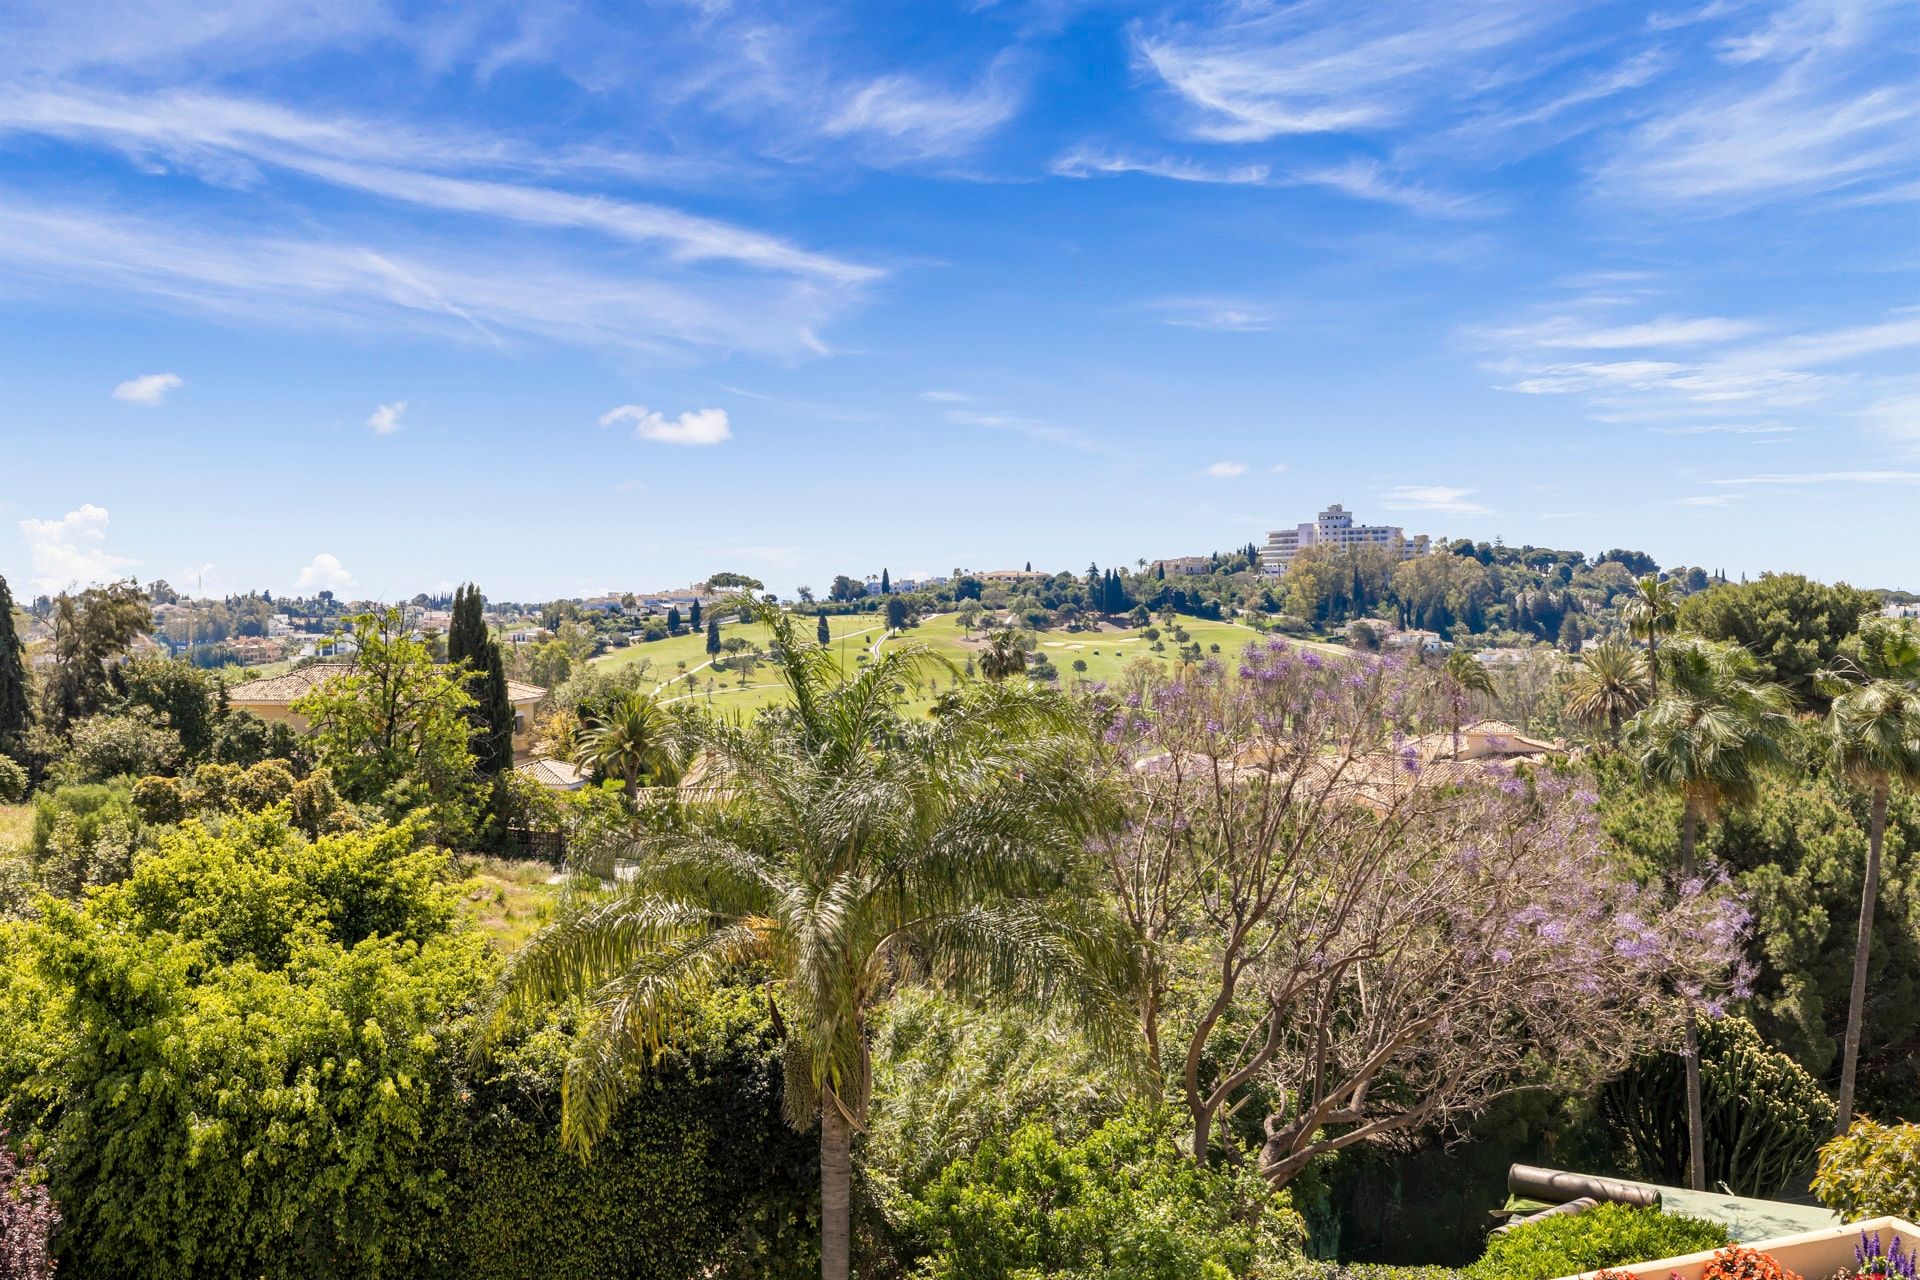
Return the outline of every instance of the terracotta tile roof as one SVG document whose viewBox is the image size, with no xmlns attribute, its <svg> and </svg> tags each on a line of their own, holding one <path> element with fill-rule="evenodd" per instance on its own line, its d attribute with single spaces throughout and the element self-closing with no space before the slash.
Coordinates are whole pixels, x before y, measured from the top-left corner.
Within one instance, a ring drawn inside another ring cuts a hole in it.
<svg viewBox="0 0 1920 1280">
<path fill-rule="evenodd" d="M 325 682 L 353 670 L 353 664 L 345 662 L 321 662 L 308 665 L 281 676 L 244 682 L 230 686 L 228 696 L 231 704 L 237 706 L 290 704 Z M 510 703 L 518 704 L 539 701 L 548 692 L 544 687 L 509 679 L 507 685 Z"/>
<path fill-rule="evenodd" d="M 589 780 L 577 767 L 567 762 L 548 758 L 541 758 L 524 762 L 513 767 L 515 772 L 528 777 L 544 786 L 564 790 L 575 790 L 585 786 Z"/>
</svg>

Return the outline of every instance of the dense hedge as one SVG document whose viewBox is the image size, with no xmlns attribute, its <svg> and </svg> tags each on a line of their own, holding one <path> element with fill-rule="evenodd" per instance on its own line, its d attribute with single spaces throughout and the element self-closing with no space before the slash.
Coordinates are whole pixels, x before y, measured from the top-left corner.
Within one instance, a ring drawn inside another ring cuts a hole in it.
<svg viewBox="0 0 1920 1280">
<path fill-rule="evenodd" d="M 556 1140 L 566 1037 L 557 1021 L 503 1054 L 466 1097 L 461 1135 L 453 1161 L 461 1191 L 448 1239 L 448 1274 L 482 1280 L 668 1280 L 707 1274 L 797 1277 L 817 1274 L 817 1139 L 787 1127 L 780 1116 L 780 1072 L 767 1025 L 744 991 L 719 991 L 695 1011 L 651 1069 L 634 1081 L 612 1130 L 595 1144 L 590 1162 L 562 1150 Z"/>
<path fill-rule="evenodd" d="M 1579 1214 L 1555 1215 L 1492 1237 L 1482 1258 L 1462 1271 L 1465 1280 L 1549 1280 L 1600 1268 L 1677 1256 L 1725 1245 L 1730 1237 L 1718 1223 L 1610 1202 Z"/>
</svg>

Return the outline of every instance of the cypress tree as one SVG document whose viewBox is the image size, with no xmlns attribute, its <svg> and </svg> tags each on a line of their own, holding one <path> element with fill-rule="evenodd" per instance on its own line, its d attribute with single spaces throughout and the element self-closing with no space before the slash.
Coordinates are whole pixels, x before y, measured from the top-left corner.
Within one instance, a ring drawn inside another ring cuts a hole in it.
<svg viewBox="0 0 1920 1280">
<path fill-rule="evenodd" d="M 891 593 L 890 580 L 887 568 L 883 567 L 882 573 L 880 579 L 880 591 L 883 596 Z"/>
<path fill-rule="evenodd" d="M 448 662 L 467 668 L 466 688 L 476 704 L 467 712 L 472 726 L 472 750 L 476 759 L 476 770 L 484 776 L 497 776 L 512 769 L 514 712 L 508 692 L 503 654 L 484 621 L 484 598 L 475 584 L 457 588 L 448 639 Z"/>
<path fill-rule="evenodd" d="M 826 614 L 822 613 L 818 617 L 816 631 L 818 643 L 824 647 L 831 644 L 831 632 L 829 622 Z"/>
<path fill-rule="evenodd" d="M 679 634 L 682 628 L 682 618 L 676 606 L 670 606 L 666 616 L 666 625 L 670 634 Z"/>
<path fill-rule="evenodd" d="M 30 725 L 31 707 L 27 691 L 25 649 L 17 634 L 13 617 L 13 599 L 5 578 L 0 575 L 0 752 L 7 752 L 16 747 Z"/>
<path fill-rule="evenodd" d="M 709 617 L 707 624 L 707 631 L 705 647 L 710 657 L 717 655 L 721 652 L 721 644 L 718 617 Z"/>
<path fill-rule="evenodd" d="M 702 627 L 702 608 L 697 598 L 690 607 L 689 622 L 690 629 L 697 630 Z"/>
</svg>

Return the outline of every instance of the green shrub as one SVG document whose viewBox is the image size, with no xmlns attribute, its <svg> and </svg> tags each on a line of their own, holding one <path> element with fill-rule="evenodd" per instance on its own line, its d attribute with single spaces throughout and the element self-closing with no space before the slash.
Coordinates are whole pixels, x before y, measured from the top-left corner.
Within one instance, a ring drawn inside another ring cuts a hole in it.
<svg viewBox="0 0 1920 1280">
<path fill-rule="evenodd" d="M 558 1017 L 498 1056 L 469 1091 L 451 1164 L 461 1189 L 447 1237 L 446 1270 L 466 1280 L 660 1280 L 712 1274 L 760 1279 L 817 1276 L 817 1135 L 794 1132 L 780 1116 L 780 1057 L 758 993 L 724 988 L 695 1005 L 671 1045 L 629 1089 L 612 1127 L 585 1161 L 559 1147 L 557 1133 L 561 1076 L 569 1041 Z"/>
<path fill-rule="evenodd" d="M 0 803 L 17 804 L 25 798 L 29 782 L 28 775 L 24 767 L 10 756 L 0 754 Z"/>
<path fill-rule="evenodd" d="M 49 1186 L 66 1216 L 57 1244 L 64 1274 L 177 1278 L 209 1276 L 377 1277 L 419 1273 L 455 1189 L 442 1157 L 454 1119 L 448 1067 L 465 1058 L 462 1013 L 491 985 L 493 962 L 482 938 L 458 925 L 440 857 L 415 851 L 407 832 L 381 831 L 307 844 L 272 816 L 231 820 L 217 838 L 194 823 L 164 837 L 128 881 L 5 930 L 0 1013 L 12 1033 L 0 1043 L 0 1083 L 12 1127 L 45 1151 Z"/>
<path fill-rule="evenodd" d="M 1610 1202 L 1578 1214 L 1555 1215 L 1492 1237 L 1482 1258 L 1463 1270 L 1464 1280 L 1550 1280 L 1599 1268 L 1666 1258 L 1717 1247 L 1730 1242 L 1726 1230 L 1717 1223 Z"/>
<path fill-rule="evenodd" d="M 928 1250 L 916 1274 L 928 1280 L 1019 1280 L 1040 1276 L 1071 1280 L 1221 1280 L 1276 1269 L 1300 1250 L 1301 1225 L 1285 1198 L 1250 1171 L 1198 1168 L 1179 1151 L 1165 1126 L 1136 1113 L 1113 1119 L 1075 1144 L 1062 1144 L 1046 1124 L 1027 1125 L 1006 1138 L 986 1141 L 970 1157 L 952 1163 L 910 1207 L 909 1228 Z"/>
<path fill-rule="evenodd" d="M 102 782 L 115 777 L 170 773 L 177 767 L 183 754 L 179 735 L 159 722 L 152 712 L 142 709 L 124 713 L 96 715 L 75 723 L 70 732 L 70 748 L 58 769 L 64 780 L 75 782 Z"/>
<path fill-rule="evenodd" d="M 1920 1124 L 1883 1125 L 1856 1117 L 1846 1135 L 1832 1139 L 1821 1149 L 1813 1189 L 1820 1201 L 1848 1220 L 1879 1216 L 1896 1216 L 1912 1221 L 1920 1218 Z"/>
<path fill-rule="evenodd" d="M 39 886 L 58 897 L 75 898 L 88 886 L 115 883 L 130 874 L 134 852 L 141 845 L 143 824 L 131 800 L 130 788 L 123 783 L 108 784 L 93 783 L 63 785 L 38 793 L 26 848 Z"/>
<path fill-rule="evenodd" d="M 139 778 L 131 789 L 131 801 L 144 822 L 156 825 L 171 825 L 184 820 L 190 808 L 189 788 L 183 785 L 180 779 L 155 775 Z"/>
</svg>

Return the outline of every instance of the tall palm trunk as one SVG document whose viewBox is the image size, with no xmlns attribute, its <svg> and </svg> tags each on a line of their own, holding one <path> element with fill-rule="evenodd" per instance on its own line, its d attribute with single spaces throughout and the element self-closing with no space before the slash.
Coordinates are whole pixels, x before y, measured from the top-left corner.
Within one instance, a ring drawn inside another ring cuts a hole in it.
<svg viewBox="0 0 1920 1280">
<path fill-rule="evenodd" d="M 822 1099 L 820 1151 L 821 1155 L 821 1280 L 847 1280 L 850 1268 L 850 1164 L 851 1129 L 835 1097 L 829 1092 Z"/>
<path fill-rule="evenodd" d="M 1872 798 L 1868 856 L 1863 878 L 1857 936 L 1852 974 L 1848 1019 L 1842 1051 L 1842 1067 L 1837 1108 L 1836 1132 L 1842 1136 L 1847 1132 L 1853 1115 L 1858 1059 L 1863 1030 L 1867 978 L 1884 831 L 1890 784 L 1883 778 L 1876 784 Z"/>
<path fill-rule="evenodd" d="M 1695 1012 L 1690 1005 L 1685 1012 L 1686 1019 L 1684 1057 L 1688 1143 L 1688 1183 L 1691 1189 L 1703 1192 L 1706 1188 L 1704 1116 L 1700 1050 Z M 1681 872 L 1683 880 L 1691 878 L 1694 871 L 1698 816 L 1695 802 L 1689 797 L 1684 808 L 1681 849 Z"/>
</svg>

